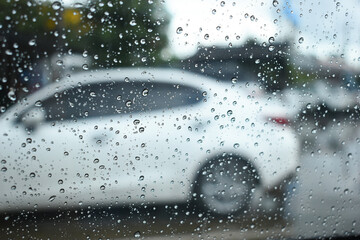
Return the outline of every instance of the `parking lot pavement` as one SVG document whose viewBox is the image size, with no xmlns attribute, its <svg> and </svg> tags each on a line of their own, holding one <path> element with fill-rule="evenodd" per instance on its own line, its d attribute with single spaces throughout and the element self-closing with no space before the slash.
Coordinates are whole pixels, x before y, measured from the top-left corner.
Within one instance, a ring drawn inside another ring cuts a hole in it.
<svg viewBox="0 0 360 240">
<path fill-rule="evenodd" d="M 262 214 L 254 212 L 243 215 L 220 218 L 216 218 L 197 212 L 193 211 L 186 206 L 164 206 L 152 206 L 152 208 L 121 208 L 106 210 L 97 210 L 91 211 L 42 213 L 23 215 L 11 215 L 1 219 L 1 230 L 0 235 L 4 239 L 18 239 L 23 238 L 46 239 L 125 239 L 133 238 L 168 239 L 212 239 L 216 238 L 233 239 L 243 238 L 250 239 L 266 238 L 270 236 L 281 236 L 288 235 L 291 228 L 283 221 L 274 214 Z"/>
</svg>

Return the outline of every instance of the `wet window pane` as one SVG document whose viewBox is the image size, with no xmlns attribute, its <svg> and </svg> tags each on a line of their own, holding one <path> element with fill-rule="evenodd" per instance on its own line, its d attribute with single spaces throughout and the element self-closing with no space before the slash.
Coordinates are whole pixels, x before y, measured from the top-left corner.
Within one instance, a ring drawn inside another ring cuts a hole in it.
<svg viewBox="0 0 360 240">
<path fill-rule="evenodd" d="M 360 65 L 358 1 L 296 1 L 284 0 L 262 1 L 253 0 L 235 1 L 168 0 L 126 1 L 104 0 L 2 0 L 0 6 L 0 239 L 314 239 L 359 239 L 360 225 L 359 101 Z"/>
</svg>

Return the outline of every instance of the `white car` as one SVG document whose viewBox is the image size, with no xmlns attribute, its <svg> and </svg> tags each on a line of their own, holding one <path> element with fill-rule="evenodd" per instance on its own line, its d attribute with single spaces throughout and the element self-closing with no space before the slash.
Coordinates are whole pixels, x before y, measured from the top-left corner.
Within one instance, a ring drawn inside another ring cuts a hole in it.
<svg viewBox="0 0 360 240">
<path fill-rule="evenodd" d="M 299 145 L 294 133 L 286 124 L 285 110 L 268 100 L 255 97 L 243 85 L 219 83 L 215 80 L 173 69 L 131 69 L 93 71 L 70 76 L 44 88 L 17 103 L 0 117 L 1 133 L 0 154 L 1 158 L 0 211 L 5 212 L 36 209 L 108 206 L 147 203 L 178 203 L 194 200 L 210 212 L 224 215 L 242 210 L 249 206 L 251 195 L 256 190 L 267 191 L 277 186 L 288 176 L 294 173 L 298 163 Z"/>
</svg>

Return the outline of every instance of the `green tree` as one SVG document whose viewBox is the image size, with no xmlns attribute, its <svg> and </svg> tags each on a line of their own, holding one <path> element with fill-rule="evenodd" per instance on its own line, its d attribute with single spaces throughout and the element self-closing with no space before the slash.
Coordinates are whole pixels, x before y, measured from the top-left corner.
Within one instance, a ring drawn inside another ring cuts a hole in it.
<svg viewBox="0 0 360 240">
<path fill-rule="evenodd" d="M 93 0 L 87 5 L 80 9 L 81 21 L 75 26 L 69 28 L 71 21 L 65 21 L 64 28 L 67 32 L 68 46 L 75 51 L 82 52 L 87 51 L 89 55 L 94 57 L 95 63 L 98 67 L 130 66 L 135 65 L 152 65 L 161 63 L 160 52 L 167 45 L 166 28 L 168 21 L 168 16 L 165 10 L 165 5 L 157 1 L 97 1 Z"/>
<path fill-rule="evenodd" d="M 0 105 L 7 105 L 9 89 L 14 89 L 19 92 L 24 86 L 32 81 L 24 82 L 25 75 L 34 78 L 38 77 L 34 70 L 38 65 L 39 59 L 48 57 L 55 53 L 62 55 L 73 53 L 81 53 L 92 59 L 93 67 L 107 67 L 155 65 L 162 63 L 160 55 L 163 48 L 167 46 L 166 28 L 168 23 L 168 15 L 162 2 L 155 0 L 143 1 L 91 0 L 86 4 L 74 4 L 70 6 L 61 6 L 60 2 L 29 0 L 25 1 L 17 0 L 5 0 L 0 2 L 0 39 L 2 43 L 0 49 L 1 63 L 0 67 L 1 73 L 0 77 L 4 83 L 0 89 Z"/>
</svg>

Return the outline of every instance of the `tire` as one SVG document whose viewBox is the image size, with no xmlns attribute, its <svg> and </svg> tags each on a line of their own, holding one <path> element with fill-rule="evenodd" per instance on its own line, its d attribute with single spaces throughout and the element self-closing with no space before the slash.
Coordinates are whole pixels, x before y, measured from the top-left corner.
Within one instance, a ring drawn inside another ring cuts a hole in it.
<svg viewBox="0 0 360 240">
<path fill-rule="evenodd" d="M 197 196 L 196 201 L 199 206 L 209 213 L 221 216 L 224 216 L 237 213 L 243 210 L 247 210 L 249 209 L 252 196 L 252 190 L 255 186 L 257 181 L 255 172 L 254 172 L 252 167 L 244 160 L 230 156 L 222 156 L 222 157 L 211 160 L 200 170 L 197 178 L 195 191 Z"/>
</svg>

